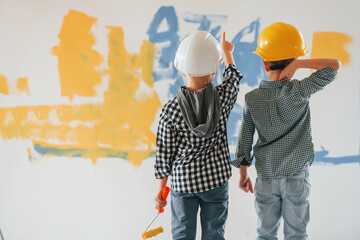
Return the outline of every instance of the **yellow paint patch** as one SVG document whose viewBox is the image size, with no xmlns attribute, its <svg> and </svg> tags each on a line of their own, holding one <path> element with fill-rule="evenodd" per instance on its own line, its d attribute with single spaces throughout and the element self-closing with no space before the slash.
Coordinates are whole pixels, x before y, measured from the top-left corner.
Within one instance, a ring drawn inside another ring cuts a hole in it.
<svg viewBox="0 0 360 240">
<path fill-rule="evenodd" d="M 0 108 L 0 134 L 5 140 L 16 138 L 32 140 L 36 150 L 41 154 L 49 156 L 80 156 L 91 159 L 94 164 L 98 158 L 107 157 L 120 157 L 125 158 L 134 165 L 140 165 L 143 160 L 155 154 L 156 136 L 151 130 L 151 126 L 161 105 L 158 95 L 153 88 L 154 82 L 152 71 L 155 54 L 155 47 L 151 42 L 143 40 L 139 54 L 130 54 L 125 50 L 124 35 L 122 28 L 109 26 L 108 38 L 109 50 L 107 59 L 109 84 L 102 103 L 96 104 L 41 106 L 28 106 Z M 59 36 L 61 40 L 59 46 L 53 49 L 58 57 L 59 65 L 60 82 L 63 96 L 93 96 L 92 88 L 102 80 L 95 69 L 101 58 L 91 48 L 94 38 L 89 32 L 91 25 L 96 20 L 78 12 L 70 11 L 66 17 Z M 83 62 L 80 58 L 79 51 L 88 55 L 89 61 Z M 84 76 L 92 76 L 93 81 Z M 76 73 L 71 73 L 72 68 Z"/>
<path fill-rule="evenodd" d="M 141 47 L 141 58 L 140 62 L 142 70 L 142 78 L 147 85 L 152 88 L 153 86 L 154 80 L 153 73 L 153 61 L 155 57 L 155 51 L 157 50 L 153 44 L 154 43 L 152 43 L 148 41 L 143 41 L 143 45 Z"/>
<path fill-rule="evenodd" d="M 150 129 L 156 114 L 161 105 L 159 98 L 154 89 L 141 93 L 141 99 L 135 97 L 140 86 L 141 76 L 147 81 L 148 87 L 153 87 L 154 81 L 151 70 L 155 54 L 155 48 L 151 42 L 143 41 L 140 54 L 129 55 L 124 46 L 124 34 L 122 28 L 109 26 L 108 42 L 109 46 L 108 60 L 109 84 L 109 91 L 105 93 L 104 106 L 104 120 L 111 125 L 116 127 L 109 131 L 110 136 L 103 135 L 103 142 L 108 144 L 110 142 L 115 141 L 116 145 L 123 146 L 129 154 L 127 159 L 137 165 L 140 164 L 145 155 L 147 157 L 155 146 L 155 135 Z M 141 74 L 137 71 L 141 67 Z"/>
<path fill-rule="evenodd" d="M 28 79 L 26 78 L 19 78 L 17 79 L 16 90 L 21 94 L 23 93 L 30 94 L 29 89 L 28 83 Z"/>
<path fill-rule="evenodd" d="M 343 33 L 335 32 L 314 32 L 313 35 L 311 58 L 334 58 L 340 60 L 343 66 L 348 65 L 351 61 L 351 57 L 350 53 L 346 49 L 346 45 L 352 42 L 352 38 L 348 35 Z"/>
<path fill-rule="evenodd" d="M 71 99 L 75 96 L 81 96 L 90 97 L 96 95 L 95 87 L 101 83 L 101 73 L 96 69 L 103 61 L 102 56 L 92 48 L 96 44 L 94 35 L 90 32 L 93 25 L 96 23 L 97 19 L 89 16 L 81 12 L 70 10 L 64 18 L 62 27 L 58 36 L 60 40 L 60 44 L 52 49 L 52 53 L 58 57 L 58 66 L 61 84 L 61 92 L 62 96 L 67 96 Z"/>
<path fill-rule="evenodd" d="M 10 94 L 9 93 L 9 89 L 7 81 L 7 78 L 5 76 L 1 75 L 0 76 L 0 93 L 6 95 Z"/>
</svg>

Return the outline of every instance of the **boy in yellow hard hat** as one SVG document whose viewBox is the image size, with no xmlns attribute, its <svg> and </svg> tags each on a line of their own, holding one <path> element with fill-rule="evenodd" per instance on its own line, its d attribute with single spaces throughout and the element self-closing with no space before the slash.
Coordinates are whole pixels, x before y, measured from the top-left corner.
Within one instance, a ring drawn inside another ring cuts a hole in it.
<svg viewBox="0 0 360 240">
<path fill-rule="evenodd" d="M 334 80 L 340 67 L 340 62 L 335 59 L 315 59 L 297 60 L 308 53 L 300 32 L 293 26 L 289 24 L 278 22 L 267 27 L 259 34 L 258 47 L 254 53 L 262 57 L 266 74 L 270 81 L 262 81 L 259 87 L 245 95 L 245 105 L 243 109 L 243 118 L 236 151 L 236 159 L 232 161 L 233 165 L 240 168 L 240 178 L 239 187 L 246 192 L 253 192 L 252 182 L 247 174 L 247 168 L 253 163 L 251 153 L 253 149 L 257 174 L 255 186 L 255 208 L 258 216 L 257 239 L 276 239 L 281 217 L 284 221 L 284 232 L 285 240 L 296 239 L 308 239 L 306 228 L 309 221 L 309 197 L 310 191 L 309 168 L 314 158 L 314 149 L 311 134 L 309 100 L 311 95 L 321 90 Z M 291 79 L 298 68 L 306 68 L 317 69 L 310 76 L 300 80 Z M 252 146 L 255 129 L 259 135 L 256 145 Z"/>
<path fill-rule="evenodd" d="M 185 38 L 179 46 L 175 58 L 174 64 L 177 70 L 186 76 L 189 85 L 180 87 L 176 96 L 164 105 L 161 112 L 157 134 L 157 147 L 155 169 L 155 175 L 159 182 L 158 189 L 155 199 L 156 206 L 161 209 L 166 206 L 166 201 L 162 200 L 161 193 L 170 175 L 171 179 L 171 199 L 172 239 L 177 240 L 183 239 L 190 240 L 195 240 L 196 234 L 197 214 L 200 207 L 200 217 L 202 232 L 202 239 L 224 239 L 225 225 L 228 213 L 228 180 L 231 175 L 230 155 L 227 140 L 226 124 L 231 110 L 236 102 L 239 89 L 239 83 L 242 76 L 236 68 L 232 54 L 234 47 L 231 43 L 225 40 L 225 32 L 221 45 L 209 32 L 199 31 Z M 219 85 L 215 87 L 212 83 L 215 73 L 225 58 L 225 69 L 223 75 L 224 81 Z"/>
</svg>

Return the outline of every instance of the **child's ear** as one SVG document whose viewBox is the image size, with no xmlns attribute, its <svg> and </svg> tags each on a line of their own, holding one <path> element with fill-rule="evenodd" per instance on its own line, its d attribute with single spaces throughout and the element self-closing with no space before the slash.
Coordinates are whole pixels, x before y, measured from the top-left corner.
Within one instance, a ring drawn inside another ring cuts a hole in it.
<svg viewBox="0 0 360 240">
<path fill-rule="evenodd" d="M 270 71 L 270 67 L 268 62 L 263 60 L 264 67 L 266 72 L 269 72 Z"/>
</svg>

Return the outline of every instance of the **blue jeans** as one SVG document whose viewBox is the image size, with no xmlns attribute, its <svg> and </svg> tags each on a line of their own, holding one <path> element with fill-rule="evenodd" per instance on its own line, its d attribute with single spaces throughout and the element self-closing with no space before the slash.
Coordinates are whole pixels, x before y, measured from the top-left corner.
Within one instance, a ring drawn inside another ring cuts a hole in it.
<svg viewBox="0 0 360 240">
<path fill-rule="evenodd" d="M 227 182 L 222 185 L 208 191 L 197 193 L 182 193 L 171 191 L 171 206 L 172 232 L 173 240 L 195 240 L 196 234 L 197 215 L 199 207 L 201 208 L 200 215 L 202 234 L 202 240 L 224 240 L 225 224 L 228 214 L 228 184 Z"/>
<path fill-rule="evenodd" d="M 311 186 L 309 178 L 309 167 L 300 170 L 298 173 L 288 177 L 279 179 L 269 180 L 256 179 L 255 190 L 255 207 L 258 217 L 258 226 L 257 228 L 258 236 L 257 240 L 274 240 L 278 239 L 277 234 L 280 223 L 280 218 L 283 217 L 284 223 L 284 234 L 285 240 L 303 240 L 308 238 L 306 227 L 310 219 L 309 212 L 310 205 L 308 200 Z"/>
</svg>

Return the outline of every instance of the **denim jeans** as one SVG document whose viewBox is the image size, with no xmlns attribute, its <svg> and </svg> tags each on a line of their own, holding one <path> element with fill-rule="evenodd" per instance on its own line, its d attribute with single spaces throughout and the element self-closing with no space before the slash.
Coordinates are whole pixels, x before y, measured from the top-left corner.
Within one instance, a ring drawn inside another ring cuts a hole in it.
<svg viewBox="0 0 360 240">
<path fill-rule="evenodd" d="M 310 219 L 309 210 L 310 205 L 308 200 L 311 186 L 309 178 L 309 167 L 307 167 L 293 175 L 285 178 L 269 180 L 256 179 L 255 190 L 255 207 L 258 217 L 258 224 L 257 231 L 258 235 L 257 240 L 274 240 L 278 239 L 277 234 L 280 223 L 280 218 L 283 217 L 284 223 L 284 234 L 285 240 L 303 240 L 308 238 L 306 227 Z"/>
<path fill-rule="evenodd" d="M 172 232 L 173 240 L 195 240 L 196 234 L 197 214 L 200 206 L 200 216 L 202 232 L 202 240 L 224 240 L 225 224 L 228 214 L 228 181 L 222 185 L 208 191 L 197 193 L 182 193 L 171 191 L 171 208 Z"/>
</svg>

